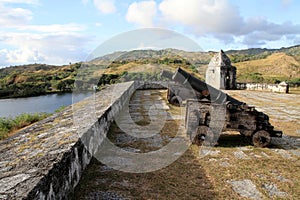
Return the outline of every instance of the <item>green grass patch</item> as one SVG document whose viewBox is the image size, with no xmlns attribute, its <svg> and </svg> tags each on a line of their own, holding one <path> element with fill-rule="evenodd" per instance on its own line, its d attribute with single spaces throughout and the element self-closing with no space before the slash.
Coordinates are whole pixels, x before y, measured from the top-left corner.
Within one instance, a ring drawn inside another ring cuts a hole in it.
<svg viewBox="0 0 300 200">
<path fill-rule="evenodd" d="M 61 112 L 63 110 L 68 106 L 63 106 L 65 105 L 62 106 L 55 110 L 55 113 Z"/>
<path fill-rule="evenodd" d="M 34 123 L 43 119 L 44 119 L 50 115 L 51 114 L 45 113 L 26 114 L 24 114 L 26 113 L 22 114 L 13 118 L 11 117 L 1 117 L 0 120 L 0 140 L 2 140 L 6 138 L 11 134 L 17 130 Z"/>
</svg>

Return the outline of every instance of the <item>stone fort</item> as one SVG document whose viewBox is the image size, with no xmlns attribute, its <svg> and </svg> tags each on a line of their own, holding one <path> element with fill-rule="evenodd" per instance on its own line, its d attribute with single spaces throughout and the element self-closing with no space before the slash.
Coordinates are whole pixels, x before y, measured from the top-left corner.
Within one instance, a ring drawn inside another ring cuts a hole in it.
<svg viewBox="0 0 300 200">
<path fill-rule="evenodd" d="M 232 66 L 229 57 L 225 54 L 223 50 L 219 50 L 221 51 L 215 55 L 211 60 L 208 66 L 208 68 L 206 72 L 206 83 L 218 89 L 226 89 L 224 90 L 232 89 L 236 89 L 236 67 Z"/>
<path fill-rule="evenodd" d="M 289 93 L 289 84 L 284 81 L 278 84 L 256 83 L 238 83 L 236 80 L 236 72 L 237 70 L 235 66 L 232 66 L 230 59 L 223 50 L 220 50 L 211 60 L 208 66 L 206 73 L 206 83 L 218 89 L 225 90 L 239 89 L 241 90 L 245 89 L 250 90 L 256 90 L 273 92 L 284 93 Z"/>
</svg>

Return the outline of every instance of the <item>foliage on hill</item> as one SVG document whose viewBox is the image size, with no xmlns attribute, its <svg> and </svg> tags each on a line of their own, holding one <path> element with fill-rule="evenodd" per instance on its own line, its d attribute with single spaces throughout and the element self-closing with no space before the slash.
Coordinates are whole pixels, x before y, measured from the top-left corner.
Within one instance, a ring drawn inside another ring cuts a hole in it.
<svg viewBox="0 0 300 200">
<path fill-rule="evenodd" d="M 296 46 L 291 47 L 276 49 L 269 49 L 263 48 L 265 49 L 259 48 L 254 48 L 242 50 L 231 50 L 226 52 L 229 56 L 230 54 L 231 61 L 234 63 L 240 62 L 253 60 L 264 59 L 268 57 L 270 55 L 276 53 L 284 53 L 287 55 L 292 56 L 299 61 L 300 61 L 300 45 L 298 45 Z"/>
<path fill-rule="evenodd" d="M 70 91 L 73 87 L 74 79 L 77 69 L 82 65 L 79 63 L 70 65 L 62 66 L 56 66 L 40 64 L 36 64 L 20 66 L 16 66 L 0 69 L 0 97 L 7 97 L 32 96 L 49 93 L 50 92 L 61 92 Z"/>
<path fill-rule="evenodd" d="M 189 52 L 173 49 L 165 49 L 163 50 L 137 50 L 126 52 L 117 52 L 100 57 L 86 63 L 77 63 L 68 65 L 58 66 L 39 64 L 16 66 L 0 69 L 0 98 L 10 97 L 31 96 L 55 92 L 67 92 L 74 89 L 87 90 L 93 89 L 98 86 L 129 80 L 150 78 L 150 80 L 157 80 L 161 69 L 174 71 L 177 67 L 181 67 L 203 80 L 205 76 L 207 65 L 215 52 Z M 286 80 L 291 83 L 300 84 L 300 73 L 299 68 L 300 64 L 300 46 L 277 49 L 258 49 L 236 50 L 227 51 L 226 54 L 231 58 L 233 65 L 237 67 L 237 77 L 239 81 L 248 82 L 268 82 L 272 83 L 278 81 Z"/>
<path fill-rule="evenodd" d="M 91 62 L 95 64 L 99 64 L 108 63 L 104 61 L 112 62 L 112 60 L 116 62 L 120 62 L 124 64 L 129 62 L 136 61 L 141 61 L 141 60 L 145 63 L 168 64 L 173 63 L 177 61 L 185 63 L 189 63 L 193 65 L 208 64 L 211 58 L 211 54 L 206 52 L 189 52 L 181 50 L 173 49 L 164 49 L 162 50 L 135 50 L 127 52 L 117 52 L 93 59 Z"/>
<path fill-rule="evenodd" d="M 295 58 L 284 53 L 273 53 L 273 54 L 263 59 L 247 61 L 238 63 L 234 63 L 237 68 L 237 73 L 238 81 L 247 82 L 263 82 L 274 83 L 286 80 L 286 81 L 295 82 L 300 79 L 300 64 Z"/>
</svg>

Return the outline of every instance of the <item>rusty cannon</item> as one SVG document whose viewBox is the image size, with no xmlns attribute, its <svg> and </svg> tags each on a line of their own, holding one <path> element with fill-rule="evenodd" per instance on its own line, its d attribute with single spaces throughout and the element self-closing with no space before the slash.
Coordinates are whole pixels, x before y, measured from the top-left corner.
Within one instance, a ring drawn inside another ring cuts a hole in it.
<svg viewBox="0 0 300 200">
<path fill-rule="evenodd" d="M 246 104 L 207 84 L 180 68 L 178 68 L 174 74 L 168 71 L 162 71 L 161 75 L 173 81 L 168 87 L 167 100 L 173 105 L 186 107 L 185 126 L 187 133 L 191 139 L 192 142 L 198 144 L 215 144 L 217 141 L 221 132 L 228 131 L 237 131 L 242 135 L 251 138 L 253 145 L 259 147 L 265 147 L 269 145 L 272 137 L 282 137 L 282 131 L 274 130 L 274 127 L 270 124 L 268 115 L 258 111 L 252 106 Z"/>
</svg>

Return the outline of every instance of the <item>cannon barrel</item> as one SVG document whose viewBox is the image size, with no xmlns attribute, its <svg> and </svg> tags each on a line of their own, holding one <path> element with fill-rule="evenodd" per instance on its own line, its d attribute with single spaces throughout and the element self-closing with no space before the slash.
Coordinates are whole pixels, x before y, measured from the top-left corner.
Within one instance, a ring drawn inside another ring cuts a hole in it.
<svg viewBox="0 0 300 200">
<path fill-rule="evenodd" d="M 193 76 L 189 73 L 180 68 L 178 68 L 171 78 L 174 81 L 179 83 L 183 85 L 183 86 L 190 87 L 200 93 L 204 92 L 209 93 L 209 98 L 212 103 L 222 104 L 227 102 L 229 101 L 234 104 L 241 105 L 245 103 L 238 101 L 238 100 L 215 88 Z M 171 77 L 169 72 L 164 71 L 160 74 L 163 76 L 169 78 Z"/>
<path fill-rule="evenodd" d="M 265 114 L 257 111 L 254 107 L 241 102 L 234 98 L 202 81 L 180 68 L 178 68 L 171 78 L 171 72 L 162 72 L 161 76 L 169 78 L 176 83 L 174 84 L 170 84 L 168 90 L 168 102 L 174 105 L 181 105 L 180 101 L 186 100 L 186 128 L 188 133 L 193 141 L 198 140 L 200 135 L 202 137 L 208 134 L 207 130 L 211 123 L 206 120 L 206 116 L 210 116 L 210 112 L 215 112 L 214 117 L 214 125 L 218 125 L 221 122 L 222 131 L 231 130 L 237 130 L 243 135 L 252 137 L 252 141 L 255 146 L 264 147 L 270 143 L 270 137 L 282 137 L 282 131 L 276 131 L 269 121 L 269 117 Z M 219 108 L 226 104 L 226 113 L 223 113 Z M 218 117 L 223 114 L 225 118 L 220 118 Z M 203 99 L 207 99 L 210 101 L 203 101 Z M 225 120 L 225 123 L 223 127 L 224 121 L 221 120 Z"/>
<path fill-rule="evenodd" d="M 173 73 L 169 71 L 163 70 L 162 69 L 161 76 L 162 77 L 166 77 L 164 78 L 172 79 L 173 75 Z"/>
</svg>

